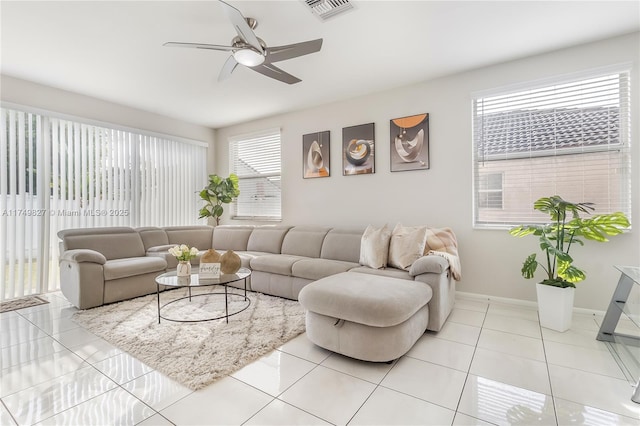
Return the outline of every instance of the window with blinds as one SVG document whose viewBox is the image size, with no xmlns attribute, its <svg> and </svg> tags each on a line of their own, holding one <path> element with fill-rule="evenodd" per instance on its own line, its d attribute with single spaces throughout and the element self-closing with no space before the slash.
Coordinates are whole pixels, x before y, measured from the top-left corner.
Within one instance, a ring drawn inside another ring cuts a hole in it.
<svg viewBox="0 0 640 426">
<path fill-rule="evenodd" d="M 201 202 L 197 194 L 206 184 L 206 143 L 181 140 L 54 117 L 47 114 L 0 108 L 0 217 L 0 300 L 58 289 L 58 263 L 59 253 L 57 231 L 70 228 L 113 226 L 164 226 L 192 224 L 196 222 Z"/>
<path fill-rule="evenodd" d="M 479 227 L 508 227 L 515 224 L 544 222 L 548 219 L 544 214 L 533 210 L 533 202 L 542 197 L 556 195 L 573 202 L 594 202 L 597 214 L 620 211 L 631 217 L 630 150 L 630 84 L 628 71 L 622 71 L 502 93 L 477 96 L 473 99 L 473 126 L 474 226 Z"/>
<path fill-rule="evenodd" d="M 230 170 L 239 177 L 240 195 L 232 205 L 234 219 L 252 219 L 281 220 L 281 150 L 280 129 L 274 129 L 252 134 L 236 136 L 229 139 L 230 147 Z"/>
</svg>

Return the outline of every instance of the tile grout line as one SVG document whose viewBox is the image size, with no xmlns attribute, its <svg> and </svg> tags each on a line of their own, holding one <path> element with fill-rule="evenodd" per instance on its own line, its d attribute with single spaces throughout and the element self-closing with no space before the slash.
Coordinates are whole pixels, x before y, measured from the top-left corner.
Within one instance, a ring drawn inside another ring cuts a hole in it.
<svg viewBox="0 0 640 426">
<path fill-rule="evenodd" d="M 555 400 L 553 387 L 551 379 L 550 371 L 549 366 L 549 362 L 546 349 L 544 335 L 542 330 L 542 326 L 539 322 L 539 327 L 542 344 L 544 357 L 545 359 L 545 364 L 547 373 L 547 377 L 549 381 L 549 385 L 551 401 L 553 406 L 555 421 L 557 426 L 559 425 L 558 412 Z M 538 314 L 538 318 L 540 321 L 539 312 Z"/>
<path fill-rule="evenodd" d="M 0 403 L 8 414 L 15 425 L 17 425 L 19 424 L 17 420 L 14 416 L 13 414 L 8 408 L 2 399 L 0 397 Z"/>
<path fill-rule="evenodd" d="M 371 392 L 358 408 L 357 408 L 355 412 L 349 419 L 346 424 L 348 425 L 355 417 L 360 411 L 376 390 L 381 387 L 387 388 L 381 385 L 381 384 L 391 371 L 395 368 L 398 363 L 400 358 L 399 358 L 392 361 L 392 366 L 384 375 L 378 383 L 375 383 L 375 386 Z M 351 376 L 354 377 L 356 376 Z M 362 380 L 364 379 L 359 379 Z"/>
<path fill-rule="evenodd" d="M 475 357 L 478 346 L 479 341 L 488 312 L 489 311 L 490 303 L 488 303 L 486 309 L 484 313 L 484 317 L 482 323 L 480 327 L 480 333 L 479 333 L 475 343 L 472 356 L 468 368 L 462 388 L 454 412 L 454 417 L 452 420 L 452 426 L 459 411 L 460 405 L 464 391 L 468 381 L 472 364 Z M 464 412 L 460 414 L 466 415 Z M 482 419 L 478 420 L 486 421 Z M 476 417 L 471 416 L 475 419 Z"/>
<path fill-rule="evenodd" d="M 278 396 L 273 396 L 251 384 L 244 381 L 240 379 L 235 377 L 231 374 L 225 377 L 230 377 L 261 392 L 264 393 L 270 397 L 273 399 L 241 424 L 245 424 L 263 410 L 274 401 L 277 400 L 295 408 L 315 417 L 321 420 L 333 424 L 327 420 L 322 418 L 279 398 L 280 396 L 317 368 L 321 366 L 321 364 L 300 357 L 296 357 L 308 362 L 315 364 L 315 366 L 310 370 L 277 395 Z M 294 355 L 288 353 L 280 350 L 277 348 L 273 350 L 276 350 L 285 353 L 289 355 L 294 356 Z M 328 357 L 320 361 L 322 362 L 328 358 Z"/>
<path fill-rule="evenodd" d="M 101 371 L 85 358 L 79 355 L 69 347 L 63 343 L 53 336 L 53 334 L 49 334 L 44 330 L 43 330 L 23 315 L 19 314 L 20 316 L 40 330 L 42 330 L 46 335 L 52 339 L 63 348 L 65 348 L 60 351 L 54 352 L 54 354 L 66 350 L 82 361 L 78 368 L 73 371 L 52 378 L 41 383 L 36 384 L 25 389 L 13 393 L 9 395 L 12 395 L 24 391 L 37 386 L 43 383 L 54 380 L 58 379 L 69 374 L 74 373 L 81 369 L 85 369 L 91 367 L 101 375 L 105 377 L 116 385 L 116 387 L 107 390 L 91 397 L 63 410 L 53 414 L 52 415 L 42 419 L 40 419 L 38 423 L 40 423 L 55 416 L 70 410 L 86 402 L 90 401 L 116 389 L 119 388 L 123 389 L 127 393 L 131 394 L 128 390 L 123 388 L 121 385 Z M 134 395 L 131 395 L 136 399 L 148 407 L 157 414 L 161 414 Z M 112 357 L 119 355 L 119 354 L 108 357 L 104 359 L 114 358 Z M 85 329 L 80 324 L 78 328 Z M 44 311 L 44 309 L 37 311 L 38 312 Z M 8 412 L 13 416 L 9 410 L 7 409 Z M 37 340 L 38 339 L 33 339 L 29 341 Z M 48 356 L 46 355 L 40 358 Z M 3 405 L 6 407 L 3 401 Z"/>
</svg>

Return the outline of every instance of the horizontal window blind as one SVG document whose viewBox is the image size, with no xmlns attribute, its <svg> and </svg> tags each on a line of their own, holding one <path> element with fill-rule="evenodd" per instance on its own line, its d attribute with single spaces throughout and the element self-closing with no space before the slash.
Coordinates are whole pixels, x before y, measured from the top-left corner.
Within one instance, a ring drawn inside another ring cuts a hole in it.
<svg viewBox="0 0 640 426">
<path fill-rule="evenodd" d="M 0 254 L 1 300 L 58 289 L 58 264 L 59 252 L 57 232 L 61 229 L 112 226 L 166 226 L 196 223 L 200 203 L 198 192 L 206 183 L 206 146 L 128 131 L 104 127 L 23 111 L 1 108 L 0 113 L 0 162 L 2 169 L 0 176 Z"/>
<path fill-rule="evenodd" d="M 487 95 L 473 99 L 473 127 L 474 225 L 480 227 L 507 227 L 515 224 L 545 222 L 545 215 L 532 209 L 534 201 L 544 196 L 558 195 L 571 202 L 595 202 L 596 213 L 621 211 L 631 217 L 630 164 L 630 86 L 629 71 L 624 71 L 574 80 L 495 95 Z M 502 190 L 497 192 L 492 180 L 497 175 L 502 175 Z M 487 203 L 487 194 L 493 192 L 491 202 Z"/>
<path fill-rule="evenodd" d="M 248 219 L 254 218 L 274 220 L 281 220 L 281 140 L 279 128 L 248 135 L 235 136 L 229 139 L 230 147 L 230 166 L 231 172 L 237 174 L 239 181 L 240 195 L 233 204 L 233 218 Z"/>
</svg>

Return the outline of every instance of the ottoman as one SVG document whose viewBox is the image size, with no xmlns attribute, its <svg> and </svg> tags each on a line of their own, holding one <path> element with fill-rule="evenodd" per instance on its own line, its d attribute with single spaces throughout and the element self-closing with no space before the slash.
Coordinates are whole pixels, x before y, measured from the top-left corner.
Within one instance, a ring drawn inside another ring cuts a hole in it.
<svg viewBox="0 0 640 426">
<path fill-rule="evenodd" d="M 306 310 L 306 335 L 313 343 L 324 348 L 350 357 L 366 361 L 385 362 L 394 360 L 405 354 L 424 333 L 427 327 L 429 318 L 428 303 L 432 296 L 432 289 L 427 283 L 354 272 L 344 272 L 315 281 L 304 287 L 299 294 L 299 301 Z"/>
</svg>

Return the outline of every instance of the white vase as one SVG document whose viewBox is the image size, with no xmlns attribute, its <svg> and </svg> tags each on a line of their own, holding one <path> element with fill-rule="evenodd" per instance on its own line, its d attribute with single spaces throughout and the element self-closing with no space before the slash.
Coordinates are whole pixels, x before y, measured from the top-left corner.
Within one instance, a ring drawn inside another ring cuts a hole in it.
<svg viewBox="0 0 640 426">
<path fill-rule="evenodd" d="M 191 274 L 191 265 L 190 261 L 179 261 L 178 265 L 177 266 L 177 276 L 179 277 L 186 276 L 190 276 Z"/>
<path fill-rule="evenodd" d="M 561 332 L 569 330 L 571 326 L 575 291 L 575 288 L 571 287 L 562 288 L 538 283 L 536 287 L 538 303 L 538 308 L 541 326 L 553 330 Z"/>
</svg>

